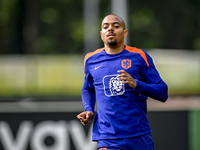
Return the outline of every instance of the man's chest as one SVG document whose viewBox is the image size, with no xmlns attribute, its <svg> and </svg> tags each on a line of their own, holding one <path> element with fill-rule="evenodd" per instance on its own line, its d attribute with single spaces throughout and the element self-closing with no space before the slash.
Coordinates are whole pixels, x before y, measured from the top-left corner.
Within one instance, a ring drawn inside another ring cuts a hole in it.
<svg viewBox="0 0 200 150">
<path fill-rule="evenodd" d="M 105 78 L 109 76 L 116 76 L 120 74 L 116 71 L 123 70 L 130 74 L 132 77 L 137 78 L 141 75 L 141 65 L 140 61 L 137 60 L 133 58 L 118 58 L 116 59 L 106 59 L 103 61 L 94 61 L 94 62 L 90 64 L 89 70 L 91 75 L 92 75 L 94 82 L 97 81 L 103 80 Z"/>
</svg>

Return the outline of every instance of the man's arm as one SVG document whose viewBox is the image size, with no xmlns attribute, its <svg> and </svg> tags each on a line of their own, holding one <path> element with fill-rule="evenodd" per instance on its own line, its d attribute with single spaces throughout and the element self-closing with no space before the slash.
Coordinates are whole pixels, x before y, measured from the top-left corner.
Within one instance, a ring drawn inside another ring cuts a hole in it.
<svg viewBox="0 0 200 150">
<path fill-rule="evenodd" d="M 160 82 L 153 84 L 146 83 L 138 80 L 136 80 L 129 74 L 125 71 L 123 70 L 121 70 L 117 72 L 122 74 L 118 75 L 118 80 L 120 81 L 124 81 L 121 83 L 128 84 L 133 88 L 134 88 L 145 95 L 157 100 L 164 102 L 168 99 L 168 87 L 165 82 L 161 80 Z"/>
<path fill-rule="evenodd" d="M 168 87 L 164 81 L 160 81 L 159 83 L 153 84 L 149 84 L 138 80 L 136 81 L 137 83 L 136 90 L 138 90 L 142 93 L 143 93 L 148 96 L 154 99 L 158 100 L 162 102 L 165 102 L 168 98 Z"/>
<path fill-rule="evenodd" d="M 95 100 L 95 94 L 94 89 L 93 89 L 89 87 L 87 87 L 84 83 L 82 91 L 82 100 L 85 111 L 77 115 L 77 117 L 81 122 L 84 126 L 88 124 L 93 118 L 94 114 Z"/>
<path fill-rule="evenodd" d="M 83 87 L 81 92 L 82 100 L 85 111 L 89 111 L 94 112 L 94 109 L 96 100 L 95 95 L 95 91 L 93 83 L 93 79 L 91 75 L 90 74 L 86 74 L 85 77 Z"/>
<path fill-rule="evenodd" d="M 93 80 L 91 75 L 89 73 L 85 72 L 85 77 L 83 87 L 81 92 L 82 100 L 85 111 L 77 115 L 77 117 L 81 122 L 83 125 L 87 125 L 93 118 L 94 114 L 95 100 L 96 102 L 95 96 L 95 92 L 93 84 Z"/>
</svg>

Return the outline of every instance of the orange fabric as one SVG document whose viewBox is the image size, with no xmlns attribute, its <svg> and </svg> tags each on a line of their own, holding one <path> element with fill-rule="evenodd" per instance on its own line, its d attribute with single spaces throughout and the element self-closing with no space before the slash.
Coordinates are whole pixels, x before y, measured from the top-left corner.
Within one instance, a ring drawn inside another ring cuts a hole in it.
<svg viewBox="0 0 200 150">
<path fill-rule="evenodd" d="M 103 147 L 98 150 L 107 150 L 107 148 L 105 147 Z"/>
<path fill-rule="evenodd" d="M 130 52 L 137 53 L 139 53 L 145 61 L 149 68 L 149 65 L 146 55 L 142 50 L 135 47 L 131 47 L 127 46 L 124 48 Z"/>
<path fill-rule="evenodd" d="M 146 55 L 142 50 L 135 47 L 130 47 L 126 45 L 125 48 L 127 50 L 130 52 L 137 53 L 139 53 L 145 61 L 149 68 L 149 65 Z M 100 52 L 106 48 L 101 48 L 99 49 L 98 49 L 93 52 L 88 53 L 85 57 L 84 62 L 84 66 L 85 68 L 85 64 L 87 60 L 87 59 L 95 54 L 99 53 Z"/>
<path fill-rule="evenodd" d="M 85 57 L 84 62 L 84 66 L 85 68 L 85 64 L 87 60 L 87 59 L 95 54 L 99 53 L 100 52 L 106 48 L 101 48 L 99 49 L 98 49 L 93 52 L 88 53 Z"/>
</svg>

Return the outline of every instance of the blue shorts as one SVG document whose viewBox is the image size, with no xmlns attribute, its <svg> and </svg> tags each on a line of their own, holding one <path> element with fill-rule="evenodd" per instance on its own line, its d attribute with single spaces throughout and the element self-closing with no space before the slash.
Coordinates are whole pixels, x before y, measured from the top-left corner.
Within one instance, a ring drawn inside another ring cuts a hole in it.
<svg viewBox="0 0 200 150">
<path fill-rule="evenodd" d="M 154 150 L 154 142 L 150 134 L 145 134 L 147 135 L 144 135 L 136 137 L 120 139 L 110 139 L 102 140 L 98 140 L 98 150 Z"/>
</svg>

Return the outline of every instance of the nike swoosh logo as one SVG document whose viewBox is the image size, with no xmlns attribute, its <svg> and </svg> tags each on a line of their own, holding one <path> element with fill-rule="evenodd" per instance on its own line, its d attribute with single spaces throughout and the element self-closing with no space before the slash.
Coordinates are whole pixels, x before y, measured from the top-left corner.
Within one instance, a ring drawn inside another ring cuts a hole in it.
<svg viewBox="0 0 200 150">
<path fill-rule="evenodd" d="M 95 65 L 95 70 L 96 70 L 102 66 L 104 65 L 101 65 L 96 67 Z"/>
</svg>

